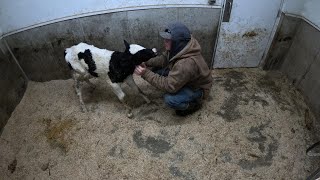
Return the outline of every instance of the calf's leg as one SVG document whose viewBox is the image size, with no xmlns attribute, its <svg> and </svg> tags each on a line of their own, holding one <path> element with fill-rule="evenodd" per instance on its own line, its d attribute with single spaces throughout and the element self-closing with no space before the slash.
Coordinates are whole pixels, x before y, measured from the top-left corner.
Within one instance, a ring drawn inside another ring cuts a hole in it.
<svg viewBox="0 0 320 180">
<path fill-rule="evenodd" d="M 136 94 L 138 94 L 149 104 L 151 102 L 148 98 L 141 90 L 136 84 L 134 80 L 132 75 L 128 76 L 125 80 L 125 82 L 134 90 Z"/>
<path fill-rule="evenodd" d="M 76 93 L 79 98 L 81 108 L 82 112 L 86 112 L 87 110 L 83 101 L 81 90 L 81 83 L 79 79 L 79 78 L 81 75 L 74 73 L 73 74 L 73 78 L 75 83 L 74 87 L 75 86 Z"/>
<path fill-rule="evenodd" d="M 126 108 L 128 112 L 127 111 L 127 116 L 128 118 L 132 118 L 133 116 L 132 112 L 132 108 L 128 105 L 126 103 L 124 100 L 125 94 L 121 88 L 119 84 L 115 83 L 110 83 L 111 86 L 113 91 L 117 96 L 120 101 Z"/>
</svg>

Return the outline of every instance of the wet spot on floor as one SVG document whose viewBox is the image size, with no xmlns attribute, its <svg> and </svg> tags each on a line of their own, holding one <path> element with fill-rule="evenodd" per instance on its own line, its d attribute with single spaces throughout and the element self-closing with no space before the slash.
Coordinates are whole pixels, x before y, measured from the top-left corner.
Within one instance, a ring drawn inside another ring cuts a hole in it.
<svg viewBox="0 0 320 180">
<path fill-rule="evenodd" d="M 264 107 L 269 105 L 269 102 L 267 101 L 262 97 L 255 95 L 253 95 L 249 97 L 250 100 L 254 102 L 254 104 L 259 103 Z"/>
<path fill-rule="evenodd" d="M 219 112 L 216 113 L 228 122 L 232 122 L 236 120 L 241 118 L 241 115 L 237 107 L 240 102 L 241 98 L 236 94 L 232 94 L 231 97 L 230 97 L 226 99 L 221 107 Z"/>
<path fill-rule="evenodd" d="M 259 91 L 263 92 L 266 94 L 270 95 L 277 104 L 279 104 L 281 110 L 284 111 L 288 110 L 288 111 L 292 112 L 294 111 L 292 107 L 290 101 L 289 103 L 288 98 L 284 97 L 282 93 L 282 89 L 280 84 L 276 83 L 274 80 L 274 78 L 267 74 L 268 75 L 263 76 L 257 80 L 256 84 L 259 88 Z M 282 77 L 277 77 L 280 78 Z"/>
<path fill-rule="evenodd" d="M 164 153 L 165 153 L 171 149 L 173 145 L 172 145 L 168 142 L 162 139 L 148 136 L 149 137 L 144 138 L 141 131 L 136 131 L 133 136 L 133 140 L 136 144 L 138 148 L 144 148 L 152 152 L 153 154 L 158 155 Z"/>
<path fill-rule="evenodd" d="M 144 121 L 149 120 L 154 121 L 158 123 L 160 123 L 162 122 L 155 118 L 154 117 L 154 113 L 158 111 L 159 109 L 158 107 L 154 107 L 150 106 L 152 107 L 147 107 L 141 108 L 141 109 L 137 114 L 137 121 Z"/>
<path fill-rule="evenodd" d="M 123 154 L 124 150 L 120 147 L 118 147 L 117 145 L 113 147 L 109 150 L 108 154 L 113 157 L 119 157 L 123 158 Z"/>
<path fill-rule="evenodd" d="M 253 160 L 241 159 L 238 164 L 238 165 L 244 169 L 251 170 L 255 168 L 269 166 L 271 166 L 273 162 L 274 153 L 277 151 L 279 144 L 278 146 L 278 142 L 276 139 L 272 138 L 272 142 L 268 145 L 268 150 L 266 155 L 259 157 L 255 160 Z"/>
<path fill-rule="evenodd" d="M 258 143 L 258 147 L 261 152 L 264 155 L 258 155 L 250 153 L 248 153 L 248 157 L 249 156 L 255 160 L 241 159 L 238 164 L 241 168 L 249 170 L 251 170 L 255 168 L 267 166 L 271 166 L 273 162 L 273 158 L 279 146 L 278 140 L 276 140 L 273 136 L 269 135 L 265 135 L 261 132 L 268 126 L 270 122 L 269 122 L 256 127 L 251 127 L 249 131 L 249 136 L 246 138 L 251 142 Z"/>
<path fill-rule="evenodd" d="M 109 155 L 114 157 L 115 156 L 116 146 L 115 146 L 111 148 L 108 154 L 109 154 Z"/>
<path fill-rule="evenodd" d="M 228 92 L 235 91 L 242 92 L 246 90 L 246 86 L 244 86 L 248 83 L 244 81 L 240 81 L 229 78 L 227 78 L 222 85 L 226 91 L 230 91 Z"/>
<path fill-rule="evenodd" d="M 261 77 L 257 80 L 256 85 L 258 85 L 258 87 L 263 88 L 267 90 L 271 90 L 276 92 L 280 92 L 281 91 L 281 87 L 277 85 L 273 78 L 271 76 L 267 75 Z"/>
<path fill-rule="evenodd" d="M 181 171 L 178 167 L 172 166 L 169 167 L 170 174 L 174 175 L 173 176 L 182 178 L 186 180 L 194 180 L 195 178 L 195 176 L 190 172 L 185 173 L 181 172 Z"/>
<path fill-rule="evenodd" d="M 69 146 L 71 143 L 70 139 L 66 137 L 66 135 L 70 130 L 74 124 L 72 120 L 69 119 L 65 120 L 59 120 L 59 122 L 53 124 L 51 119 L 45 119 L 43 120 L 46 124 L 45 135 L 47 139 L 47 141 L 53 149 L 54 148 L 59 148 L 62 152 L 67 153 L 69 149 Z"/>
<path fill-rule="evenodd" d="M 264 152 L 265 150 L 264 145 L 265 147 L 265 143 L 267 139 L 267 137 L 263 135 L 261 131 L 263 131 L 268 124 L 263 124 L 257 127 L 251 127 L 249 131 L 249 136 L 246 138 L 251 142 L 259 143 L 258 144 L 259 146 L 258 147 L 261 152 Z"/>
<path fill-rule="evenodd" d="M 45 162 L 47 163 L 42 163 L 40 167 L 42 171 L 46 171 L 49 167 L 49 162 Z"/>
<path fill-rule="evenodd" d="M 180 152 L 176 152 L 175 151 L 174 156 L 175 154 L 174 161 L 178 162 L 182 162 L 184 159 L 185 154 L 183 152 L 179 151 Z"/>
<path fill-rule="evenodd" d="M 151 116 L 147 116 L 146 119 L 149 120 L 155 120 L 155 118 Z"/>
<path fill-rule="evenodd" d="M 220 156 L 219 156 L 222 162 L 223 162 L 227 163 L 232 161 L 232 159 L 231 155 L 229 151 L 224 151 L 222 152 L 221 152 Z"/>
<path fill-rule="evenodd" d="M 152 113 L 156 112 L 160 109 L 154 107 L 152 108 L 144 108 L 139 111 L 137 116 L 141 117 L 149 115 Z"/>
<path fill-rule="evenodd" d="M 14 173 L 16 169 L 17 164 L 17 160 L 15 158 L 8 166 L 8 170 L 12 173 Z"/>
<path fill-rule="evenodd" d="M 223 86 L 225 90 L 230 92 L 233 91 L 242 92 L 247 89 L 246 88 L 247 81 L 244 80 L 245 76 L 242 72 L 236 71 L 231 71 L 224 74 L 224 75 L 226 79 L 223 81 L 222 86 Z"/>
<path fill-rule="evenodd" d="M 311 130 L 313 127 L 313 120 L 310 116 L 309 110 L 307 109 L 305 109 L 304 122 L 305 120 L 305 127 L 309 130 Z"/>
<path fill-rule="evenodd" d="M 113 123 L 113 127 L 111 131 L 112 135 L 114 133 L 119 129 L 118 125 L 114 125 Z"/>
<path fill-rule="evenodd" d="M 226 73 L 225 72 L 225 76 L 230 78 L 233 79 L 237 80 L 239 81 L 244 79 L 245 78 L 245 74 L 242 72 L 233 70 L 231 71 L 230 71 Z"/>
</svg>

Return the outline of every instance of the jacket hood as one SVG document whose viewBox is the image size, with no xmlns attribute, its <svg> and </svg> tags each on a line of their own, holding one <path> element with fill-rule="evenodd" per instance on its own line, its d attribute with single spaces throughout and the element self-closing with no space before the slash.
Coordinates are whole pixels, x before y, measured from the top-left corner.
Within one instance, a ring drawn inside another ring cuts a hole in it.
<svg viewBox="0 0 320 180">
<path fill-rule="evenodd" d="M 173 57 L 170 60 L 170 61 L 177 60 L 188 57 L 193 56 L 200 55 L 201 53 L 201 47 L 197 40 L 191 36 L 191 39 L 184 48 Z"/>
</svg>

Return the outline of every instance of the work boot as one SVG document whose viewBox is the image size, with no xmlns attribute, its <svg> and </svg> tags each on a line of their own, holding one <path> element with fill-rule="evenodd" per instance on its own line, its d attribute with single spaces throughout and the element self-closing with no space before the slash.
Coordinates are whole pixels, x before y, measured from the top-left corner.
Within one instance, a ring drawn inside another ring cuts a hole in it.
<svg viewBox="0 0 320 180">
<path fill-rule="evenodd" d="M 202 104 L 200 101 L 196 101 L 194 102 L 190 102 L 188 108 L 185 110 L 176 110 L 176 115 L 181 116 L 186 116 L 195 112 L 199 110 L 200 108 L 201 110 Z"/>
</svg>

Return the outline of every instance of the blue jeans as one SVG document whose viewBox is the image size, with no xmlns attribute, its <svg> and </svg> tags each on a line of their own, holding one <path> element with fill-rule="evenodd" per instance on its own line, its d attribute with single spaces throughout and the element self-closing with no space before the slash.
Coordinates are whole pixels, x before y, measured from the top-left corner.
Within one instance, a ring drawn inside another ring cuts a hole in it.
<svg viewBox="0 0 320 180">
<path fill-rule="evenodd" d="M 173 94 L 169 93 L 166 93 L 164 96 L 164 100 L 167 106 L 168 106 L 173 109 L 178 110 L 185 110 L 189 107 L 189 103 L 194 102 L 201 101 L 201 100 L 203 93 L 203 89 L 193 90 L 189 87 L 184 86 L 186 87 L 181 88 L 178 92 Z"/>
<path fill-rule="evenodd" d="M 186 110 L 191 102 L 201 101 L 202 96 L 203 94 L 203 90 L 201 89 L 194 90 L 187 86 L 183 86 L 178 92 L 174 93 L 166 93 L 164 96 L 164 100 L 166 105 L 173 109 L 178 110 Z M 152 71 L 162 76 L 168 76 L 169 70 L 167 69 L 160 69 Z"/>
</svg>

